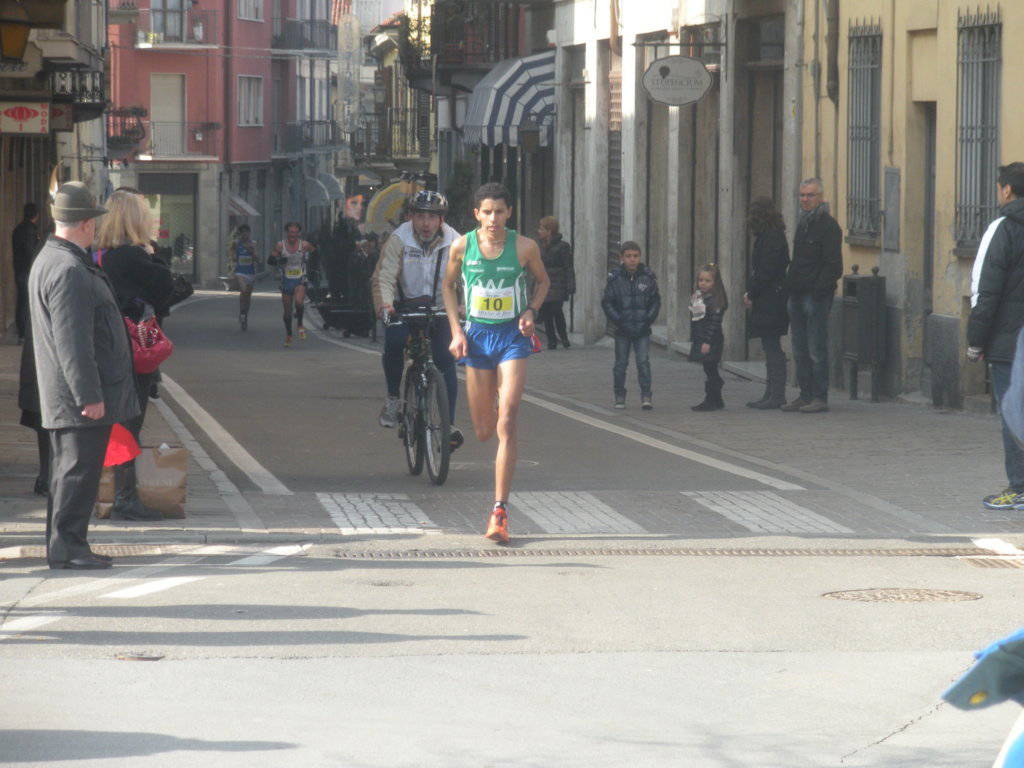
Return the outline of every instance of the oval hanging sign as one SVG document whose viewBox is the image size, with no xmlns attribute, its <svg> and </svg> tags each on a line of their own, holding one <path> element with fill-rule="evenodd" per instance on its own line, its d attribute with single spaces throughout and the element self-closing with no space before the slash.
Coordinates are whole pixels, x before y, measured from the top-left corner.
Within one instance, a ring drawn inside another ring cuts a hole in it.
<svg viewBox="0 0 1024 768">
<path fill-rule="evenodd" d="M 674 55 L 655 60 L 646 71 L 642 80 L 644 88 L 654 101 L 675 106 L 681 106 L 697 102 L 705 95 L 712 85 L 712 77 L 700 60 L 686 56 Z"/>
</svg>

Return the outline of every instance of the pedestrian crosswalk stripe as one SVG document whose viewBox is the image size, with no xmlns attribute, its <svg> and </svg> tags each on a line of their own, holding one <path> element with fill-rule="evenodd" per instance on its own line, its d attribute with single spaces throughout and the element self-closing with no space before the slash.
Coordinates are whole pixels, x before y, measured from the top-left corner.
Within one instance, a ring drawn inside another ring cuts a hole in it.
<svg viewBox="0 0 1024 768">
<path fill-rule="evenodd" d="M 353 534 L 420 533 L 438 530 L 417 504 L 410 500 L 408 494 L 394 493 L 327 493 L 321 492 L 316 494 L 320 503 L 342 533 Z"/>
<path fill-rule="evenodd" d="M 756 533 L 820 534 L 824 533 L 843 534 L 854 533 L 850 529 L 772 492 L 752 491 L 718 491 L 714 492 L 681 492 L 706 508 Z"/>
<path fill-rule="evenodd" d="M 589 493 L 564 491 L 560 492 L 524 492 L 512 493 L 510 501 L 514 510 L 521 510 L 546 533 L 595 533 L 640 534 L 648 532 L 632 520 L 620 514 Z"/>
</svg>

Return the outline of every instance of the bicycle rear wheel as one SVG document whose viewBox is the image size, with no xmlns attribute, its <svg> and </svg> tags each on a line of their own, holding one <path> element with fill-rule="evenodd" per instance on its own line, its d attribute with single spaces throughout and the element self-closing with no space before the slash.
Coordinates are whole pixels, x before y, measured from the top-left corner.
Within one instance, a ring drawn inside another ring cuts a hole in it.
<svg viewBox="0 0 1024 768">
<path fill-rule="evenodd" d="M 417 374 L 410 368 L 406 373 L 403 389 L 402 417 L 402 435 L 405 454 L 409 471 L 413 475 L 418 475 L 422 473 L 424 462 L 424 450 L 419 401 L 416 383 Z"/>
<path fill-rule="evenodd" d="M 437 368 L 430 366 L 427 372 L 428 381 L 424 405 L 424 422 L 425 450 L 428 475 L 433 484 L 440 485 L 445 482 L 449 470 L 450 448 L 450 420 L 448 396 L 443 376 Z"/>
</svg>

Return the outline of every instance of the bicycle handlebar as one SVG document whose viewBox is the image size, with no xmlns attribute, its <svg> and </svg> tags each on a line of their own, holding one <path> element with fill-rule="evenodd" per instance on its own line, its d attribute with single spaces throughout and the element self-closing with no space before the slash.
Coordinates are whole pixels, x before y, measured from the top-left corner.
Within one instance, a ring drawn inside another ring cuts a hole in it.
<svg viewBox="0 0 1024 768">
<path fill-rule="evenodd" d="M 419 321 L 429 321 L 437 318 L 446 317 L 446 313 L 442 310 L 430 308 L 422 310 L 404 312 L 396 309 L 393 315 L 382 311 L 382 320 L 385 327 L 393 325 L 400 325 L 406 322 Z"/>
</svg>

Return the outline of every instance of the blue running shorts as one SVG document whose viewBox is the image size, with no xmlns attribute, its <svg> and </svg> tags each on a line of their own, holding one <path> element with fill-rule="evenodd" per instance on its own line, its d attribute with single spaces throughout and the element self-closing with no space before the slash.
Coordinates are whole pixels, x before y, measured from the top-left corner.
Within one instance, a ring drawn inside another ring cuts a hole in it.
<svg viewBox="0 0 1024 768">
<path fill-rule="evenodd" d="M 498 324 L 474 323 L 470 322 L 466 324 L 465 329 L 468 345 L 468 355 L 460 361 L 473 368 L 492 370 L 497 368 L 502 362 L 529 357 L 533 351 L 530 338 L 523 336 L 518 327 L 518 319 Z"/>
<path fill-rule="evenodd" d="M 293 295 L 296 288 L 300 286 L 306 285 L 305 278 L 296 278 L 292 279 L 286 278 L 282 278 L 280 291 L 283 295 Z"/>
</svg>

